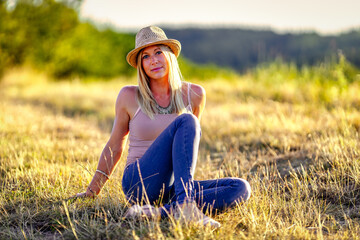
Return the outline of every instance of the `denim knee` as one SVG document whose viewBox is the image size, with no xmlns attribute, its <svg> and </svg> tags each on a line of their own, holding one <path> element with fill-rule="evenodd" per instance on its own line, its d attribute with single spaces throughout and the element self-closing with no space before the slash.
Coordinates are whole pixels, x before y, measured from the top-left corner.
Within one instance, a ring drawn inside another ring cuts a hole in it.
<svg viewBox="0 0 360 240">
<path fill-rule="evenodd" d="M 235 190 L 237 194 L 236 200 L 239 201 L 245 201 L 249 199 L 251 194 L 251 188 L 249 182 L 243 179 L 239 178 L 236 178 L 232 180 L 234 180 L 233 187 L 237 190 Z"/>
<path fill-rule="evenodd" d="M 200 124 L 198 119 L 194 114 L 190 113 L 184 113 L 180 115 L 174 120 L 178 122 L 177 123 L 181 124 L 185 124 L 186 126 L 190 126 L 196 128 L 194 129 L 199 129 L 200 132 Z"/>
</svg>

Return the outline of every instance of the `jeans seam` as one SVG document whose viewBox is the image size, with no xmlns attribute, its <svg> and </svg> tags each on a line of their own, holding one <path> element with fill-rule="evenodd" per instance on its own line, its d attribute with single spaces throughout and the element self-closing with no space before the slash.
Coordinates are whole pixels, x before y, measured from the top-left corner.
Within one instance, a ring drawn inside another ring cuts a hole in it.
<svg viewBox="0 0 360 240">
<path fill-rule="evenodd" d="M 189 152 L 188 152 L 191 145 L 188 140 L 189 139 L 188 135 L 189 135 L 188 129 L 186 128 L 184 140 L 185 141 L 184 146 L 187 145 L 187 150 L 185 155 L 186 159 L 187 166 L 188 180 L 188 198 L 189 196 L 191 200 L 194 197 L 192 191 L 193 191 L 193 189 L 191 185 L 192 181 L 191 170 L 191 166 L 192 162 L 189 161 Z M 192 148 L 192 154 L 193 156 L 194 146 Z M 194 141 L 193 141 L 192 145 L 194 145 Z M 189 192 L 190 190 L 191 192 Z M 193 160 L 194 162 L 194 159 Z"/>
</svg>

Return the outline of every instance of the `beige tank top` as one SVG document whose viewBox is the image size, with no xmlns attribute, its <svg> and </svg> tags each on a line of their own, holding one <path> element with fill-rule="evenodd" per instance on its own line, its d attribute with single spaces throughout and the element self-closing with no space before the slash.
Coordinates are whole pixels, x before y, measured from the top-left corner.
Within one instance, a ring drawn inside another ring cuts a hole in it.
<svg viewBox="0 0 360 240">
<path fill-rule="evenodd" d="M 174 113 L 175 114 L 155 114 L 154 119 L 150 119 L 139 107 L 133 117 L 129 123 L 129 147 L 126 166 L 127 166 L 136 161 L 136 159 L 141 158 L 146 151 L 163 130 L 168 127 L 171 122 L 173 122 L 178 115 Z M 185 108 L 190 112 L 192 112 L 191 104 L 190 99 L 190 85 L 189 83 L 188 92 L 188 106 Z"/>
</svg>

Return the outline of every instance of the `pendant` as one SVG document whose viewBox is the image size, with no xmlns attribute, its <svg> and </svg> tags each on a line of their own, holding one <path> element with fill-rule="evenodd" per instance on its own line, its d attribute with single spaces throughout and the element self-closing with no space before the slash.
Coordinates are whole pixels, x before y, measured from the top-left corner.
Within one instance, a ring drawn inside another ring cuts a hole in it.
<svg viewBox="0 0 360 240">
<path fill-rule="evenodd" d="M 165 108 L 163 107 L 162 107 L 156 103 L 156 107 L 159 114 L 171 114 L 173 113 L 173 109 L 172 104 L 169 104 L 169 106 Z"/>
</svg>

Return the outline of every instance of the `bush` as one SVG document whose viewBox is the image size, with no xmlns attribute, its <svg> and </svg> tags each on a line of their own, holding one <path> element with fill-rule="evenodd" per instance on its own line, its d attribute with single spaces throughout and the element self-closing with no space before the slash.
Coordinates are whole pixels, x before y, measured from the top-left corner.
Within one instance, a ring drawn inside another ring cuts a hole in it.
<svg viewBox="0 0 360 240">
<path fill-rule="evenodd" d="M 81 23 L 70 33 L 65 36 L 62 41 L 58 41 L 56 45 L 52 61 L 49 65 L 49 70 L 52 75 L 58 78 L 62 78 L 74 76 L 84 76 L 111 77 L 119 75 L 128 75 L 131 73 L 131 69 L 125 61 L 126 52 L 130 51 L 130 47 L 134 41 L 133 37 L 129 35 L 116 33 L 110 30 L 101 31 L 97 30 L 94 26 L 88 23 Z"/>
</svg>

